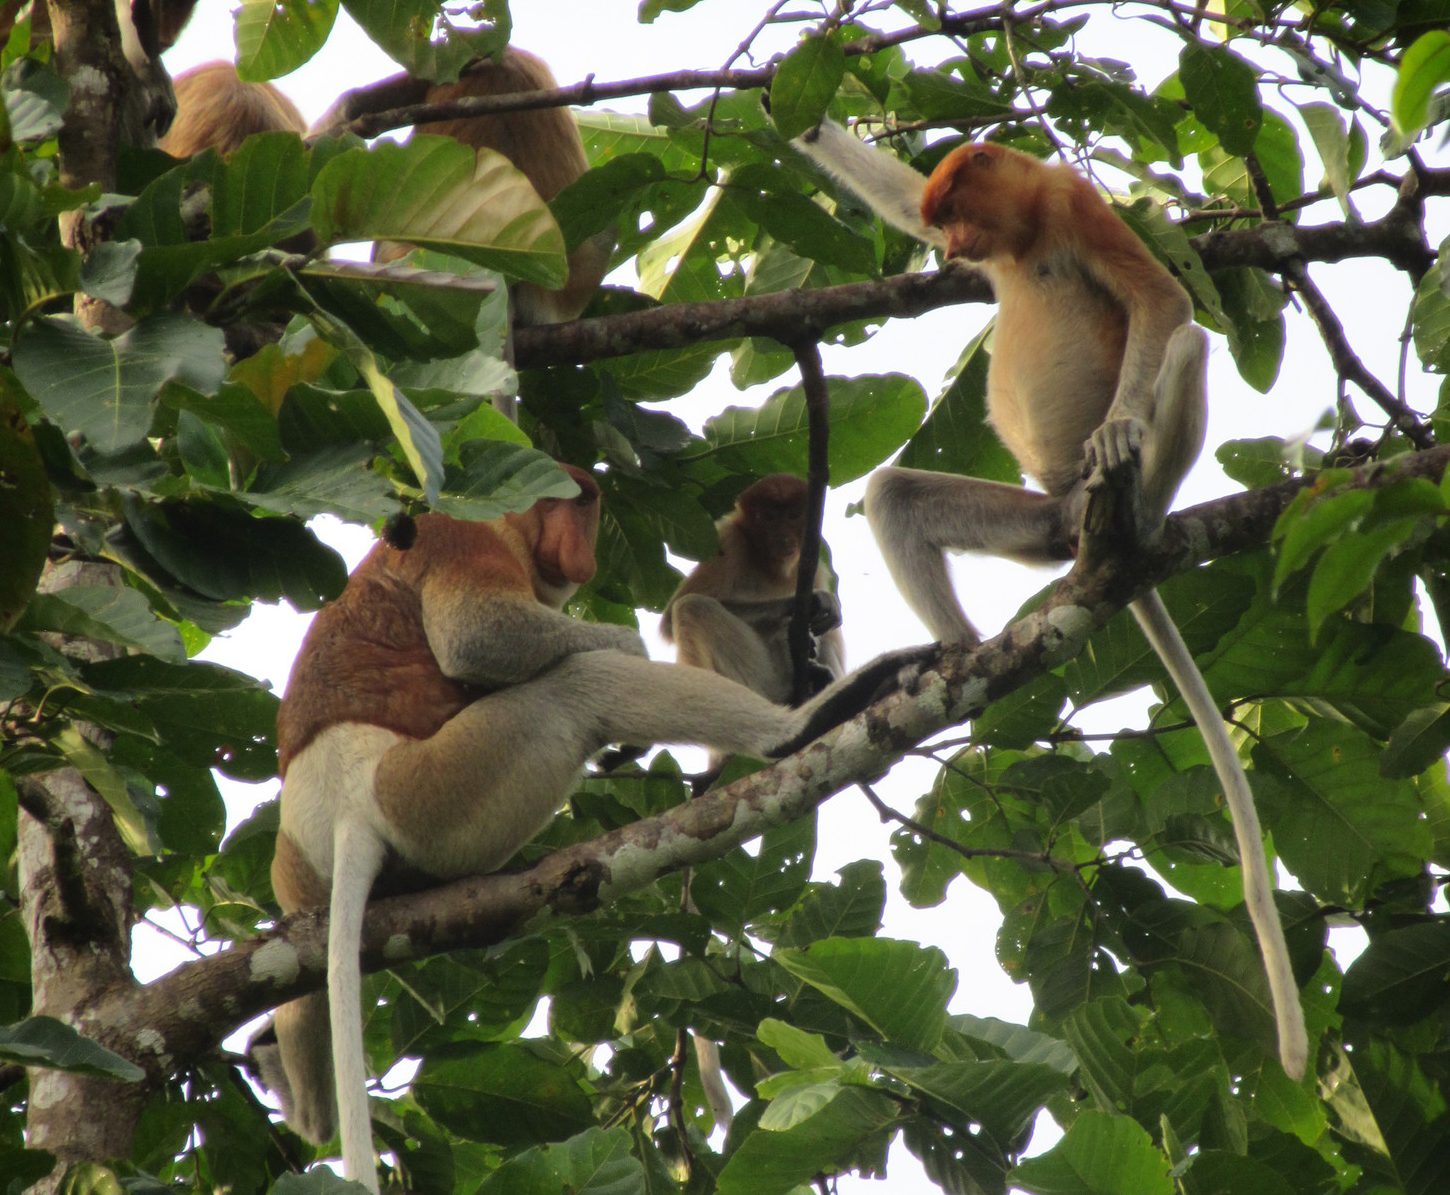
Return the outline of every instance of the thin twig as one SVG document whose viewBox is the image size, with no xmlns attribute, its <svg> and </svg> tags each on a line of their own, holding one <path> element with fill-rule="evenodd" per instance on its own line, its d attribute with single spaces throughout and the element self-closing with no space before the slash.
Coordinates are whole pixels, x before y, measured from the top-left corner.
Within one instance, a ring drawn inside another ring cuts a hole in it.
<svg viewBox="0 0 1450 1195">
<path fill-rule="evenodd" d="M 801 705 L 810 695 L 810 665 L 813 653 L 810 625 L 816 574 L 819 568 L 825 495 L 829 482 L 829 395 L 817 341 L 812 336 L 792 346 L 802 382 L 808 421 L 808 492 L 806 518 L 801 541 L 795 596 L 788 634 L 788 642 L 792 667 L 792 703 Z"/>
<path fill-rule="evenodd" d="M 889 806 L 879 797 L 868 783 L 858 781 L 857 786 L 866 796 L 878 813 L 883 823 L 893 821 L 922 838 L 950 850 L 967 859 L 989 858 L 1000 859 L 1011 859 L 1047 867 L 1055 871 L 1066 873 L 1073 870 L 1072 866 L 1059 862 L 1046 853 L 1021 851 L 1004 848 L 971 848 L 935 831 Z"/>
</svg>

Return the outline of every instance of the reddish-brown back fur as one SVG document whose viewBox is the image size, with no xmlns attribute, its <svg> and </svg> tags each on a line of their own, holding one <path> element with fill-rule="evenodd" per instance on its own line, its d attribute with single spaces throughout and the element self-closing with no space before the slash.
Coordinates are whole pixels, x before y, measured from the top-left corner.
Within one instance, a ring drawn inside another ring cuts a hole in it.
<svg viewBox="0 0 1450 1195">
<path fill-rule="evenodd" d="M 288 764 L 325 728 L 341 722 L 358 722 L 382 727 L 419 739 L 430 737 L 477 695 L 469 686 L 445 675 L 429 647 L 422 620 L 422 588 L 425 582 L 468 594 L 506 596 L 522 601 L 546 600 L 547 588 L 586 582 L 594 571 L 593 546 L 598 517 L 599 487 L 585 471 L 565 466 L 582 491 L 575 499 L 543 499 L 528 510 L 488 522 L 468 522 L 433 513 L 419 517 L 414 545 L 404 551 L 379 542 L 351 575 L 342 594 L 316 615 L 295 662 L 278 716 L 279 770 L 285 775 Z"/>
<path fill-rule="evenodd" d="M 575 120 L 567 108 L 556 107 L 418 124 L 418 133 L 448 136 L 474 148 L 488 148 L 505 155 L 524 175 L 547 203 L 589 168 Z M 567 282 L 557 291 L 547 291 L 529 283 L 518 283 L 512 289 L 515 320 L 528 326 L 575 319 L 588 304 L 604 276 L 614 241 L 612 233 L 603 233 L 582 242 L 569 253 Z M 497 60 L 483 60 L 471 66 L 457 82 L 432 86 L 426 93 L 427 103 L 557 88 L 557 83 L 547 65 L 538 56 L 511 46 Z M 380 261 L 392 261 L 409 251 L 405 245 L 382 243 L 375 254 Z"/>
<path fill-rule="evenodd" d="M 176 117 L 159 147 L 176 158 L 187 158 L 210 147 L 225 156 L 235 151 L 250 134 L 275 131 L 305 132 L 305 122 L 293 102 L 271 84 L 242 82 L 229 62 L 214 62 L 189 70 L 173 80 L 177 103 Z"/>
<path fill-rule="evenodd" d="M 567 108 L 555 107 L 490 116 L 465 118 L 419 124 L 417 132 L 448 136 L 475 148 L 487 147 L 503 154 L 523 171 L 543 199 L 550 202 L 562 189 L 585 172 L 588 165 L 575 122 Z M 460 98 L 490 96 L 556 88 L 557 83 L 546 63 L 527 51 L 510 47 L 498 60 L 484 60 L 471 66 L 457 82 L 436 85 L 428 90 L 425 102 L 436 103 Z"/>
</svg>

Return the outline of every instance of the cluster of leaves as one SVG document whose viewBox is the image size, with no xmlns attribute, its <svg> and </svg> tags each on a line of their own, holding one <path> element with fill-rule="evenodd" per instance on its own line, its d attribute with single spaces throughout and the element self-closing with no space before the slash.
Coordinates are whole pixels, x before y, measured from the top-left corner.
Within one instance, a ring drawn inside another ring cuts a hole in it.
<svg viewBox="0 0 1450 1195">
<path fill-rule="evenodd" d="M 1237 7 L 1241 44 L 1163 11 L 1180 68 L 1149 93 L 1127 63 L 1074 52 L 1087 12 L 978 23 L 930 44 L 946 61 L 920 69 L 900 45 L 855 53 L 866 27 L 837 23 L 806 38 L 779 63 L 768 115 L 757 94 L 724 94 L 693 106 L 656 93 L 647 119 L 583 114 L 592 171 L 546 208 L 506 163 L 435 138 L 369 148 L 353 138 L 256 137 L 230 159 L 127 153 L 114 192 L 60 187 L 54 153 L 66 89 L 18 24 L 4 53 L 5 152 L 0 159 L 0 414 L 0 498 L 0 857 L 13 856 L 17 777 L 70 764 L 106 799 L 135 855 L 137 907 L 189 906 L 213 942 L 255 936 L 275 913 L 266 874 L 277 810 L 268 803 L 227 839 L 212 769 L 254 781 L 272 775 L 274 698 L 246 677 L 190 658 L 259 599 L 313 609 L 340 589 L 343 568 L 305 523 L 319 513 L 372 524 L 414 504 L 483 519 L 570 491 L 550 457 L 607 466 L 599 577 L 579 597 L 579 613 L 622 622 L 664 603 L 678 580 L 664 551 L 702 558 L 714 548 L 712 520 L 753 476 L 805 469 L 807 416 L 798 388 L 716 415 L 700 434 L 642 403 L 686 394 L 725 352 L 740 387 L 777 379 L 793 356 L 773 340 L 715 343 L 517 375 L 504 360 L 502 278 L 558 283 L 566 250 L 613 222 L 644 293 L 604 292 L 597 314 L 822 286 L 918 267 L 922 250 L 879 225 L 784 144 L 826 113 L 904 129 L 894 142 L 924 170 L 950 146 L 919 131 L 949 125 L 1050 154 L 1047 130 L 1133 182 L 1123 216 L 1175 270 L 1251 385 L 1267 392 L 1283 360 L 1285 296 L 1261 269 L 1207 269 L 1163 200 L 1200 214 L 1193 231 L 1253 227 L 1266 190 L 1286 220 L 1308 207 L 1305 137 L 1324 168 L 1325 192 L 1351 217 L 1369 146 L 1358 67 L 1400 54 L 1444 9 L 1425 4 Z M 416 1191 L 791 1190 L 824 1172 L 879 1172 L 897 1135 L 948 1191 L 1437 1191 L 1446 1183 L 1450 921 L 1431 909 L 1450 857 L 1449 714 L 1441 655 L 1421 633 L 1417 583 L 1445 613 L 1446 488 L 1409 480 L 1372 493 L 1329 471 L 1283 516 L 1276 550 L 1217 563 L 1164 589 L 1216 697 L 1232 709 L 1278 859 L 1303 889 L 1280 897 L 1317 1051 L 1318 1082 L 1290 1083 L 1274 1063 L 1265 983 L 1241 906 L 1237 853 L 1198 739 L 1167 690 L 1152 733 L 1091 752 L 1070 730 L 1072 711 L 1163 678 L 1129 619 L 1112 622 L 1073 660 L 990 708 L 915 814 L 939 839 L 902 831 L 894 845 L 911 902 L 939 903 L 958 874 L 994 894 L 1005 916 L 998 956 L 1036 1002 L 1031 1029 L 947 1012 L 957 976 L 939 951 L 877 937 L 886 890 L 879 863 L 853 863 L 832 884 L 809 881 L 816 828 L 800 822 L 696 871 L 689 913 L 677 877 L 564 927 L 372 978 L 366 1038 L 374 1069 L 424 1059 L 408 1094 L 375 1104 L 376 1132 Z M 1017 469 L 982 423 L 987 347 L 975 342 L 934 402 L 905 375 L 831 379 L 832 481 L 851 481 L 900 450 L 903 463 L 1012 481 Z M 258 1191 L 311 1157 L 219 1060 L 199 1062 L 151 1101 L 126 1168 L 154 1180 Z M 441 79 L 508 35 L 506 4 L 484 4 L 484 30 L 427 41 L 437 4 L 347 0 L 347 10 L 411 72 Z M 679 804 L 687 791 L 669 759 L 644 773 L 587 781 L 530 856 Z M 257 78 L 290 71 L 324 44 L 337 4 L 247 0 L 238 14 L 238 63 Z M 746 1103 L 722 1144 L 684 1044 L 687 1031 L 713 1039 Z M 44 1023 L 0 1039 L 0 1057 L 135 1077 Z M 1450 369 L 1450 303 L 1438 268 L 1421 283 L 1412 314 L 1416 349 L 1427 370 Z M 29 1011 L 25 942 L 15 901 L 0 921 L 0 1022 Z M 418 244 L 417 271 L 354 268 L 309 254 L 352 240 Z M 1284 445 L 1241 441 L 1220 451 L 1235 479 L 1259 487 L 1290 474 Z M 121 584 L 32 592 L 46 556 L 114 564 Z M 82 260 L 58 240 L 55 217 L 86 205 L 106 207 L 112 239 Z M 18 1104 L 0 1112 L 0 1174 L 37 1175 Z M 63 315 L 77 293 L 124 308 L 134 326 L 108 338 Z M 1405 104 L 1400 141 L 1434 120 L 1435 44 Z M 1352 918 L 1370 945 L 1346 971 L 1324 947 L 1330 918 Z M 82 662 L 55 649 L 54 631 L 114 644 L 120 658 Z M 1291 75 L 1269 103 L 1255 43 L 1271 40 Z M 1044 1107 L 1066 1132 L 1042 1157 L 1019 1160 Z M 488 402 L 518 389 L 523 417 L 514 428 Z M 114 736 L 103 753 L 76 731 L 81 720 Z M 467 214 L 446 237 L 433 230 L 439 207 Z M 942 19 L 932 5 L 901 4 L 929 28 Z M 548 1034 L 522 1036 L 545 998 Z M 832 330 L 846 344 L 867 336 L 864 323 Z M 1407 446 L 1390 434 L 1375 449 L 1387 459 Z M 330 1186 L 316 1174 L 276 1190 Z"/>
</svg>

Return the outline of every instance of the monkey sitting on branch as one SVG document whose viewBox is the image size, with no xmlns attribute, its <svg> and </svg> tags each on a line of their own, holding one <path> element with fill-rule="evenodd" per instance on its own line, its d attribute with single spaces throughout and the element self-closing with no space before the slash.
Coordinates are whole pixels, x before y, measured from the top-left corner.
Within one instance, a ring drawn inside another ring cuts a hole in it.
<svg viewBox="0 0 1450 1195">
<path fill-rule="evenodd" d="M 804 480 L 788 474 L 774 474 L 751 485 L 738 496 L 735 508 L 718 522 L 719 553 L 697 565 L 679 586 L 666 608 L 661 623 L 662 636 L 677 645 L 677 662 L 714 670 L 779 703 L 790 702 L 795 685 L 788 635 L 793 611 L 801 548 L 805 534 L 809 488 Z M 814 694 L 844 674 L 844 643 L 840 629 L 841 612 L 825 566 L 816 567 L 810 629 L 816 646 L 807 688 Z"/>
<path fill-rule="evenodd" d="M 975 142 L 955 148 L 927 178 L 886 152 L 872 150 L 839 125 L 827 122 L 792 144 L 898 228 L 986 273 L 999 304 L 987 385 L 988 420 L 1024 470 L 1042 485 L 1045 493 L 962 476 L 897 467 L 879 470 L 868 483 L 866 514 L 895 582 L 932 634 L 945 643 L 976 644 L 980 639 L 956 597 L 945 559 L 948 551 L 980 551 L 1030 562 L 1071 557 L 1090 497 L 1126 470 L 1142 470 L 1135 498 L 1137 534 L 1156 535 L 1180 482 L 1202 448 L 1206 418 L 1206 335 L 1192 324 L 1193 307 L 1187 293 L 1080 174 L 1001 145 Z M 1281 1064 L 1292 1078 L 1304 1075 L 1308 1047 L 1299 995 L 1273 896 L 1258 817 L 1243 767 L 1205 682 L 1159 595 L 1148 589 L 1130 607 L 1201 731 L 1232 816 L 1242 864 L 1246 905 L 1259 941 L 1276 1020 Z"/>
<path fill-rule="evenodd" d="M 359 951 L 366 900 L 378 878 L 441 881 L 498 869 L 545 824 L 568 796 L 586 760 L 609 742 L 686 743 L 768 758 L 783 756 L 860 711 L 905 667 L 927 658 L 918 650 L 889 654 L 836 683 L 799 709 L 785 708 L 712 671 L 651 661 L 633 628 L 579 621 L 561 610 L 568 598 L 594 575 L 600 492 L 589 472 L 566 466 L 579 491 L 575 498 L 543 498 L 527 511 L 473 524 L 436 514 L 419 517 L 411 548 L 377 545 L 350 578 L 342 595 L 314 618 L 293 668 L 278 716 L 278 750 L 284 788 L 271 882 L 283 912 L 329 904 L 328 989 L 280 1006 L 275 1025 L 282 1074 L 260 1057 L 267 1082 L 281 1097 L 286 1120 L 309 1141 L 326 1142 L 340 1126 L 345 1174 L 376 1191 L 361 1024 Z"/>
</svg>

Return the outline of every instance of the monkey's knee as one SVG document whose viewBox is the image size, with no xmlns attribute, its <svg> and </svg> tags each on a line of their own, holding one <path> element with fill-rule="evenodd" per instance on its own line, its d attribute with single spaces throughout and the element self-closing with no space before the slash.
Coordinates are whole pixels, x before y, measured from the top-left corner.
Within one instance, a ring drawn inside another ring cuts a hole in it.
<svg viewBox="0 0 1450 1195">
<path fill-rule="evenodd" d="M 1143 497 L 1149 523 L 1155 525 L 1164 517 L 1182 480 L 1199 457 L 1205 438 L 1207 417 L 1206 370 L 1208 343 L 1206 333 L 1196 325 L 1186 324 L 1176 329 L 1169 340 L 1156 382 L 1153 421 L 1143 455 Z"/>
</svg>

